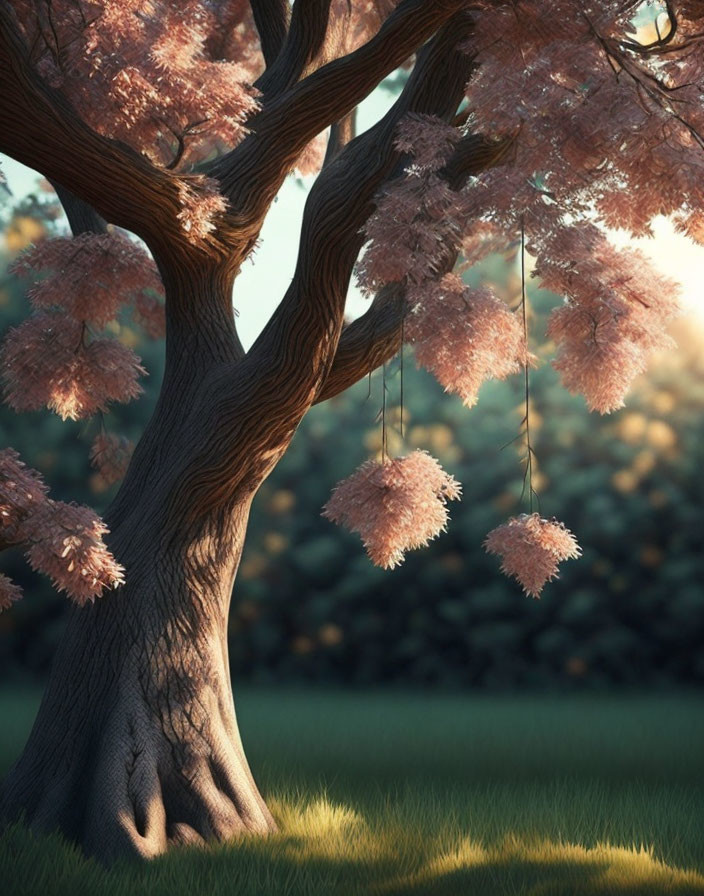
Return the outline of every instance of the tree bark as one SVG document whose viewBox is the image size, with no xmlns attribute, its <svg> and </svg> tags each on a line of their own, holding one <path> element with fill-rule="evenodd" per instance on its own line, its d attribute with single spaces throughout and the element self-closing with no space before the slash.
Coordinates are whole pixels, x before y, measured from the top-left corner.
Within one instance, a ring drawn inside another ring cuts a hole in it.
<svg viewBox="0 0 704 896">
<path fill-rule="evenodd" d="M 207 380 L 211 370 L 236 361 L 230 279 L 182 270 L 179 277 L 167 278 L 167 302 L 202 302 L 204 289 L 210 289 L 211 327 L 201 326 L 197 352 L 185 351 L 195 337 L 187 324 L 168 333 L 166 373 L 160 401 L 105 521 L 112 531 L 107 544 L 126 571 L 126 586 L 106 593 L 92 605 L 72 608 L 35 725 L 24 751 L 4 782 L 0 803 L 0 818 L 6 821 L 21 817 L 36 831 L 58 830 L 105 863 L 126 855 L 151 859 L 173 844 L 223 840 L 247 832 L 266 834 L 276 826 L 252 778 L 238 730 L 229 675 L 227 625 L 232 587 L 242 551 L 250 505 L 259 481 L 233 491 L 230 501 L 196 517 L 174 510 L 174 496 L 197 466 L 208 402 Z"/>
</svg>

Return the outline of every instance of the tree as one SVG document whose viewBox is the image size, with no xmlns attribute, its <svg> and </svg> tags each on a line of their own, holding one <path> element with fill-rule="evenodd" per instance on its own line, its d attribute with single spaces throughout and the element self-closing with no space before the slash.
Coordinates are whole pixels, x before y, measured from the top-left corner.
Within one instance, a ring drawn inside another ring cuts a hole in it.
<svg viewBox="0 0 704 896">
<path fill-rule="evenodd" d="M 532 512 L 528 327 L 525 284 L 527 252 L 544 285 L 566 297 L 549 325 L 564 383 L 603 413 L 617 407 L 675 310 L 675 287 L 632 252 L 616 252 L 602 226 L 645 233 L 654 214 L 671 214 L 689 235 L 702 239 L 702 5 L 692 0 L 671 3 L 465 0 L 295 0 L 163 3 L 0 0 L 0 149 L 44 174 L 56 186 L 75 238 L 38 245 L 18 264 L 45 277 L 30 291 L 34 315 L 7 337 L 2 356 L 7 399 L 19 409 L 46 404 L 64 416 L 83 417 L 136 393 L 140 362 L 102 332 L 126 301 L 157 331 L 161 310 L 154 270 L 118 227 L 142 237 L 154 258 L 165 296 L 166 358 L 161 397 L 105 518 L 110 536 L 87 509 L 55 506 L 39 477 L 6 452 L 2 514 L 12 523 L 4 541 L 49 557 L 32 560 L 76 599 L 33 733 L 3 787 L 2 816 L 60 830 L 106 861 L 126 853 L 152 857 L 176 842 L 198 842 L 276 828 L 247 766 L 236 723 L 227 661 L 227 615 L 251 503 L 311 406 L 341 392 L 411 343 L 418 360 L 471 407 L 482 379 L 521 371 L 526 383 L 526 471 Z M 325 513 L 361 533 L 374 560 L 390 566 L 443 529 L 458 484 L 423 452 L 391 460 L 384 451 L 336 489 Z M 237 273 L 254 248 L 268 208 L 291 168 L 321 160 L 315 140 L 330 128 L 320 174 L 307 200 L 295 277 L 272 318 L 248 352 L 238 339 L 231 297 Z M 533 595 L 578 548 L 563 525 L 530 512 L 490 534 L 486 544 Z M 468 289 L 456 272 L 491 251 L 516 246 L 523 265 L 523 296 L 515 312 L 488 291 Z M 355 137 L 354 108 L 389 74 L 412 59 L 410 75 L 395 105 L 373 128 Z M 350 278 L 365 242 L 357 277 L 373 299 L 366 314 L 346 326 L 343 313 Z M 125 468 L 126 446 L 104 433 L 93 452 L 113 478 Z M 5 604 L 19 596 L 4 582 Z"/>
</svg>

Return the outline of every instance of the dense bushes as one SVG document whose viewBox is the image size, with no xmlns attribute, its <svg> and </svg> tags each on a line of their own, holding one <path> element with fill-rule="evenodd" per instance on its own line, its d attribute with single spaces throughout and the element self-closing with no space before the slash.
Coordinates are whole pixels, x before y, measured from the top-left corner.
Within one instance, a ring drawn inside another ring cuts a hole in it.
<svg viewBox="0 0 704 896">
<path fill-rule="evenodd" d="M 659 360 L 635 391 L 627 408 L 605 419 L 587 413 L 583 400 L 565 394 L 547 363 L 534 373 L 531 404 L 542 513 L 562 519 L 584 546 L 584 558 L 564 564 L 562 579 L 548 586 L 541 601 L 530 600 L 499 574 L 497 562 L 480 547 L 487 531 L 521 508 L 520 444 L 513 444 L 523 412 L 520 382 L 486 385 L 477 408 L 468 412 L 406 358 L 404 376 L 406 415 L 405 448 L 396 435 L 394 449 L 427 447 L 464 486 L 463 502 L 453 505 L 449 533 L 390 573 L 371 566 L 359 542 L 319 517 L 333 485 L 379 447 L 380 425 L 374 421 L 381 401 L 381 374 L 312 412 L 303 423 L 287 456 L 262 489 L 253 509 L 249 539 L 237 582 L 231 622 L 231 659 L 235 676 L 260 680 L 301 680 L 508 686 L 583 683 L 587 685 L 704 682 L 704 659 L 698 651 L 704 637 L 704 489 L 700 475 L 704 458 L 704 370 L 700 360 L 704 324 L 690 321 L 679 326 L 680 352 Z M 40 413 L 17 416 L 4 407 L 0 413 L 0 438 L 44 472 L 57 498 L 90 502 L 100 511 L 109 499 L 88 467 L 88 448 L 95 429 Z M 21 560 L 5 554 L 2 568 L 27 590 L 27 598 L 0 618 L 0 671 L 4 676 L 46 671 L 66 606 Z M 137 438 L 155 400 L 161 348 L 145 341 L 126 323 L 119 334 L 145 356 L 151 375 L 144 398 L 118 410 L 109 427 Z M 27 308 L 14 280 L 0 286 L 5 321 L 20 320 Z M 390 422 L 398 421 L 399 365 L 387 373 Z M 544 332 L 544 313 L 554 299 L 538 295 L 534 333 Z"/>
</svg>

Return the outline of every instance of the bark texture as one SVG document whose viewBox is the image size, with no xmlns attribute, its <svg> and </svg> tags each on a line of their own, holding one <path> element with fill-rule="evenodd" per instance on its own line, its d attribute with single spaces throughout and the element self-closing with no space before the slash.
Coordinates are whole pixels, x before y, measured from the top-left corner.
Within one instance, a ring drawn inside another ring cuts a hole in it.
<svg viewBox="0 0 704 896">
<path fill-rule="evenodd" d="M 171 844 L 222 840 L 247 832 L 265 834 L 276 827 L 251 775 L 237 727 L 228 667 L 227 622 L 232 588 L 243 545 L 252 492 L 239 489 L 228 503 L 194 520 L 175 510 L 170 499 L 200 446 L 201 434 L 192 417 L 208 412 L 208 399 L 201 380 L 208 369 L 237 357 L 230 327 L 216 313 L 211 323 L 212 339 L 201 333 L 201 367 L 172 362 L 167 366 L 168 385 L 106 520 L 111 529 L 110 548 L 125 566 L 127 584 L 85 608 L 73 608 L 30 739 L 3 786 L 0 813 L 5 820 L 20 817 L 39 831 L 57 829 L 105 862 L 127 855 L 149 858 L 160 854 Z M 179 293 L 188 293 L 194 302 L 219 299 L 225 317 L 232 316 L 229 279 L 198 277 L 193 271 L 190 284 L 181 283 Z M 172 334 L 177 348 L 188 336 Z"/>
</svg>

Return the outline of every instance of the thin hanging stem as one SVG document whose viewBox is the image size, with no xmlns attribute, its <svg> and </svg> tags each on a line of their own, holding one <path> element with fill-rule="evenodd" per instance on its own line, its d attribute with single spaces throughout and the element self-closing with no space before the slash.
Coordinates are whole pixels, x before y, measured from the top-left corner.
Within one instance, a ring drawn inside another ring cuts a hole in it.
<svg viewBox="0 0 704 896">
<path fill-rule="evenodd" d="M 386 411 L 386 406 L 387 400 L 386 395 L 387 391 L 386 378 L 386 364 L 384 364 L 382 368 L 382 407 L 381 411 L 382 431 L 382 462 L 384 463 L 388 459 L 387 442 Z"/>
<path fill-rule="evenodd" d="M 405 310 L 401 323 L 401 342 L 399 350 L 400 374 L 400 433 L 401 439 L 404 439 L 404 338 Z"/>
<path fill-rule="evenodd" d="M 533 497 L 537 499 L 539 505 L 539 498 L 533 487 L 533 467 L 534 453 L 531 440 L 530 419 L 530 379 L 528 355 L 528 339 L 527 298 L 525 244 L 525 225 L 524 216 L 521 216 L 521 304 L 525 349 L 524 372 L 525 394 L 525 413 L 523 421 L 525 428 L 527 452 L 526 457 L 526 463 L 521 501 L 523 501 L 527 489 L 528 492 L 529 506 L 530 513 L 533 514 Z"/>
</svg>

